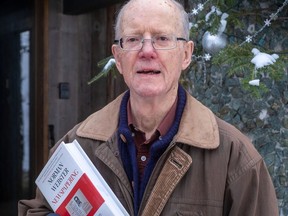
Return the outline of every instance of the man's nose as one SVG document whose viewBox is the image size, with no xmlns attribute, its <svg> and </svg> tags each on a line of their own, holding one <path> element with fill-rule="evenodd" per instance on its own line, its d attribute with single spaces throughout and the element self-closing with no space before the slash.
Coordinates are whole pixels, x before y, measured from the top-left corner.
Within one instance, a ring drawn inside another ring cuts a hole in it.
<svg viewBox="0 0 288 216">
<path fill-rule="evenodd" d="M 150 50 L 152 49 L 153 50 L 154 50 L 153 41 L 150 37 L 150 40 L 149 38 L 147 39 L 143 39 L 142 44 L 142 50 L 145 50 L 143 49 L 148 50 L 146 49 Z"/>
</svg>

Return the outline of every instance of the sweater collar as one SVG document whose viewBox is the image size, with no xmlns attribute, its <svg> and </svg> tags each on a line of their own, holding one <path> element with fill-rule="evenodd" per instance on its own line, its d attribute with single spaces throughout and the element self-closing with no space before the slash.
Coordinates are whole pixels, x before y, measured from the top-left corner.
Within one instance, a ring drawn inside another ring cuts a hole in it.
<svg viewBox="0 0 288 216">
<path fill-rule="evenodd" d="M 217 148 L 219 145 L 219 130 L 217 124 L 216 119 L 213 113 L 206 107 L 186 92 L 187 98 L 186 104 L 183 113 L 178 132 L 175 137 L 175 141 L 183 143 L 200 148 L 211 149 Z M 124 93 L 123 93 L 105 107 L 91 115 L 85 120 L 82 122 L 77 130 L 76 134 L 81 137 L 104 141 L 107 141 L 113 134 L 117 129 L 119 121 L 119 109 Z"/>
</svg>

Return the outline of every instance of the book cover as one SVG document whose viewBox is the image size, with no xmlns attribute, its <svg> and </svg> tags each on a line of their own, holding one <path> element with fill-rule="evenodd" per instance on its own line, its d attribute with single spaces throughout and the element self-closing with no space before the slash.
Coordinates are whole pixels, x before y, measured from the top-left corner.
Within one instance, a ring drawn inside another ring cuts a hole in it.
<svg viewBox="0 0 288 216">
<path fill-rule="evenodd" d="M 129 215 L 96 168 L 76 140 L 71 143 L 66 143 L 62 142 L 57 148 L 49 160 L 46 164 L 36 180 L 36 184 L 46 199 L 53 210 L 58 214 L 62 216 L 107 216 L 127 216 Z"/>
</svg>

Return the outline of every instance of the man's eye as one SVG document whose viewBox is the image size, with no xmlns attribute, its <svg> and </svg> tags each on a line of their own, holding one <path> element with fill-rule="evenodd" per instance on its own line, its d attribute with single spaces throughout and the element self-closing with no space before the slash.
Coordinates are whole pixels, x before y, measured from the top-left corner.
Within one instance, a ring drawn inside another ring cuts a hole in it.
<svg viewBox="0 0 288 216">
<path fill-rule="evenodd" d="M 157 36 L 156 39 L 158 41 L 168 41 L 171 39 L 167 36 Z"/>
<path fill-rule="evenodd" d="M 126 39 L 127 44 L 128 43 L 132 43 L 139 42 L 140 38 L 139 40 L 139 37 L 130 37 Z"/>
</svg>

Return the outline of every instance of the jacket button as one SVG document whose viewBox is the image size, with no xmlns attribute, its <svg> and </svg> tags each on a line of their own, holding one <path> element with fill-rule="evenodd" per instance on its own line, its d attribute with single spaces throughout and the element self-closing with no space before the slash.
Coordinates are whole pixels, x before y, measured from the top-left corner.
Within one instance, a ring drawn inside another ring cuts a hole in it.
<svg viewBox="0 0 288 216">
<path fill-rule="evenodd" d="M 126 137 L 122 134 L 120 134 L 120 136 L 121 140 L 125 143 L 127 143 Z"/>
</svg>

